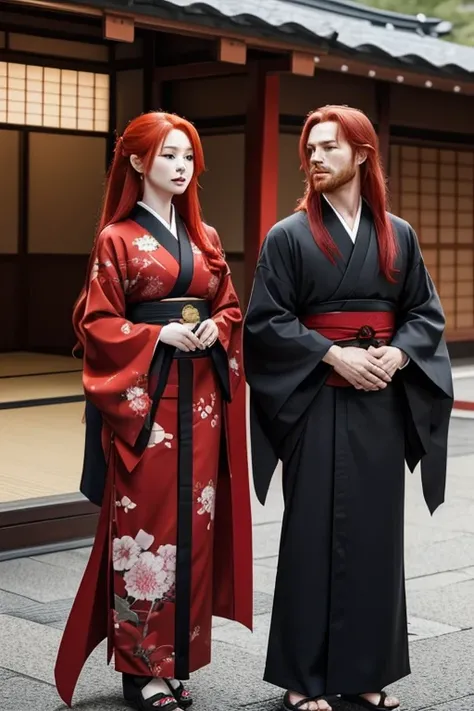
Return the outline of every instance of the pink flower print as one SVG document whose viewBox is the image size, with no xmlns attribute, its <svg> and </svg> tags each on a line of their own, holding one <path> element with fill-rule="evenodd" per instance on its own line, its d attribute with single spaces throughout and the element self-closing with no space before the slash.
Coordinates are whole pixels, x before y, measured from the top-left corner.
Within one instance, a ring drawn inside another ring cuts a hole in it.
<svg viewBox="0 0 474 711">
<path fill-rule="evenodd" d="M 141 251 L 150 252 L 155 251 L 160 247 L 159 243 L 153 236 L 149 235 L 145 235 L 136 239 L 131 243 L 135 246 Z"/>
<path fill-rule="evenodd" d="M 133 566 L 124 575 L 125 587 L 128 595 L 138 600 L 146 600 L 151 602 L 162 599 L 166 593 L 168 588 L 167 581 L 168 574 L 165 568 L 163 559 L 150 552 L 146 552 L 141 554 Z"/>
<path fill-rule="evenodd" d="M 219 278 L 218 276 L 213 274 L 210 278 L 208 283 L 207 296 L 208 298 L 212 298 L 215 294 L 217 290 L 219 283 Z"/>
<path fill-rule="evenodd" d="M 214 519 L 215 511 L 215 488 L 214 484 L 212 480 L 210 480 L 207 486 L 203 488 L 203 489 L 200 495 L 197 499 L 197 502 L 201 504 L 201 508 L 197 511 L 198 515 L 203 515 L 207 513 L 210 515 L 210 520 L 207 528 L 210 529 L 211 523 Z"/>
<path fill-rule="evenodd" d="M 167 573 L 167 592 L 169 593 L 175 583 L 176 571 L 176 546 L 171 544 L 167 544 L 159 547 L 156 555 L 163 560 L 163 566 Z"/>
<path fill-rule="evenodd" d="M 216 402 L 216 393 L 210 393 L 210 401 L 207 405 L 205 399 L 201 397 L 198 402 L 194 404 L 193 408 L 194 412 L 196 412 L 200 415 L 201 419 L 207 419 L 213 412 L 214 407 Z"/>
<path fill-rule="evenodd" d="M 192 642 L 199 636 L 200 632 L 200 626 L 196 626 L 193 630 L 190 635 L 190 642 Z"/>
<path fill-rule="evenodd" d="M 125 496 L 119 501 L 116 501 L 116 504 L 117 508 L 123 508 L 123 509 L 126 514 L 130 510 L 132 510 L 136 508 L 136 504 L 129 499 L 129 497 Z"/>
<path fill-rule="evenodd" d="M 125 397 L 129 403 L 129 407 L 137 414 L 143 417 L 145 417 L 149 409 L 150 399 L 147 392 L 143 387 L 136 385 L 128 388 L 125 393 Z"/>
<path fill-rule="evenodd" d="M 238 361 L 236 357 L 233 357 L 229 359 L 229 366 L 234 375 L 238 376 L 239 374 L 239 365 Z"/>
<path fill-rule="evenodd" d="M 128 570 L 136 564 L 139 558 L 141 551 L 140 547 L 132 537 L 128 536 L 124 536 L 121 538 L 115 538 L 113 542 L 113 566 L 114 570 L 119 571 Z"/>
<path fill-rule="evenodd" d="M 142 297 L 148 298 L 160 296 L 164 290 L 164 285 L 162 280 L 158 277 L 154 277 L 150 276 L 143 279 L 144 284 L 141 290 Z"/>
</svg>

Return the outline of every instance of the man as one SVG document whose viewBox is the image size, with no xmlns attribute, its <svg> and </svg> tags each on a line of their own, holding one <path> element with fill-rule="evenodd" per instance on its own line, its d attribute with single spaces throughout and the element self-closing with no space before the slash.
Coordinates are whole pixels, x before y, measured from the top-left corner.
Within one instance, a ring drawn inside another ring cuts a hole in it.
<svg viewBox="0 0 474 711">
<path fill-rule="evenodd" d="M 278 459 L 282 460 L 285 505 L 265 680 L 285 689 L 284 710 L 330 710 L 326 697 L 341 694 L 358 708 L 398 708 L 398 700 L 384 694 L 383 687 L 410 673 L 408 650 L 403 557 L 404 473 L 405 459 L 411 470 L 421 461 L 424 496 L 431 513 L 444 501 L 448 426 L 453 396 L 451 370 L 443 335 L 445 322 L 439 299 L 422 259 L 416 235 L 410 225 L 386 211 L 385 183 L 374 129 L 364 113 L 348 107 L 327 106 L 308 116 L 300 141 L 300 157 L 307 181 L 306 193 L 295 213 L 271 228 L 262 248 L 244 330 L 244 353 L 247 378 L 251 388 L 251 421 L 254 479 L 258 497 L 263 504 Z"/>
</svg>

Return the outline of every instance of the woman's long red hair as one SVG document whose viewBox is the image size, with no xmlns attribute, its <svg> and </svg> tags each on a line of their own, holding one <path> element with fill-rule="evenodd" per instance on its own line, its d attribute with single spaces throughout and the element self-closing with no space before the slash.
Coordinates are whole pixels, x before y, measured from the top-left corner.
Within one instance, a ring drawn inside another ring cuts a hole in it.
<svg viewBox="0 0 474 711">
<path fill-rule="evenodd" d="M 175 196 L 173 200 L 176 210 L 183 219 L 194 242 L 206 256 L 211 271 L 218 273 L 224 266 L 223 258 L 216 246 L 211 243 L 202 220 L 198 191 L 198 179 L 205 169 L 204 156 L 199 134 L 191 123 L 177 115 L 160 112 L 149 112 L 134 119 L 128 124 L 122 136 L 117 139 L 114 156 L 107 178 L 102 209 L 96 237 L 108 226 L 127 219 L 137 202 L 143 197 L 143 183 L 138 172 L 130 164 L 130 155 L 137 155 L 142 162 L 146 176 L 159 149 L 169 132 L 174 129 L 182 130 L 189 138 L 194 156 L 194 173 L 187 190 L 181 195 Z M 85 284 L 74 307 L 73 316 L 73 325 L 79 341 L 83 340 L 80 325 L 84 313 L 91 271 L 96 255 L 96 246 L 94 245 L 89 260 Z"/>
<path fill-rule="evenodd" d="M 305 193 L 296 210 L 303 210 L 307 213 L 312 233 L 316 242 L 325 255 L 333 262 L 338 252 L 338 248 L 323 223 L 320 193 L 315 190 L 311 176 L 311 165 L 307 146 L 310 132 L 315 125 L 324 122 L 337 122 L 339 129 L 354 151 L 361 150 L 367 154 L 367 160 L 360 166 L 361 176 L 361 193 L 370 207 L 373 215 L 378 243 L 380 270 L 389 282 L 394 282 L 395 264 L 397 253 L 397 243 L 392 224 L 387 214 L 387 197 L 386 182 L 380 156 L 377 136 L 371 122 L 364 113 L 352 107 L 327 105 L 311 113 L 306 120 L 300 140 L 299 149 L 301 164 L 306 176 L 306 188 Z"/>
</svg>

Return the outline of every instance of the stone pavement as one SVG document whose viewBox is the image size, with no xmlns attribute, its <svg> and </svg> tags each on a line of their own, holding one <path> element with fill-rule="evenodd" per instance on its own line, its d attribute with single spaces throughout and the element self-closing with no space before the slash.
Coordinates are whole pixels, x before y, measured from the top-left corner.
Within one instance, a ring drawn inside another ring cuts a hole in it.
<svg viewBox="0 0 474 711">
<path fill-rule="evenodd" d="M 474 711 L 474 420 L 452 419 L 447 503 L 431 518 L 422 500 L 419 474 L 408 475 L 406 530 L 406 561 L 412 668 L 412 676 L 393 685 L 392 691 L 401 697 L 404 711 Z M 53 686 L 53 666 L 61 631 L 89 553 L 88 548 L 0 562 L 0 711 L 60 711 L 64 709 Z M 264 509 L 254 501 L 255 608 L 255 630 L 253 635 L 236 624 L 217 619 L 215 623 L 212 665 L 194 675 L 190 687 L 195 697 L 195 711 L 233 711 L 237 709 L 260 711 L 277 711 L 281 695 L 279 690 L 261 681 L 276 565 L 282 505 L 277 476 Z M 121 697 L 119 676 L 105 663 L 105 652 L 102 646 L 94 653 L 82 675 L 75 697 L 76 711 L 126 711 Z M 334 709 L 348 711 L 350 707 L 335 703 Z"/>
</svg>

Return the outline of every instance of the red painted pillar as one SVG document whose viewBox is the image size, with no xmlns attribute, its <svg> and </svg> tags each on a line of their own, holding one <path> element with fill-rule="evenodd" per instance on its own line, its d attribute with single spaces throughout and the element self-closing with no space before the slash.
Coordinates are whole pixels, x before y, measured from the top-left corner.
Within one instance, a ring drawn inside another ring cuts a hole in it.
<svg viewBox="0 0 474 711">
<path fill-rule="evenodd" d="M 279 75 L 267 73 L 257 69 L 249 77 L 251 83 L 250 98 L 247 114 L 245 133 L 245 188 L 244 219 L 245 292 L 246 304 L 250 296 L 255 268 L 261 245 L 268 231 L 277 220 L 279 137 Z"/>
</svg>

